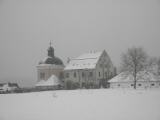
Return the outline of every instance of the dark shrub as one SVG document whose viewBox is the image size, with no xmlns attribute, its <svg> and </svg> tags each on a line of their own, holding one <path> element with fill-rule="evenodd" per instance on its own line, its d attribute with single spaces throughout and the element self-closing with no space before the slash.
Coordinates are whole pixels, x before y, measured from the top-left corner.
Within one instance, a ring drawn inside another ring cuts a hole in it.
<svg viewBox="0 0 160 120">
<path fill-rule="evenodd" d="M 65 86 L 66 89 L 71 89 L 72 87 L 72 82 L 70 81 L 66 81 Z"/>
<path fill-rule="evenodd" d="M 75 81 L 72 85 L 72 88 L 75 89 L 80 88 L 80 84 L 76 82 Z"/>
<path fill-rule="evenodd" d="M 71 90 L 72 89 L 76 89 L 80 87 L 80 84 L 77 82 L 73 82 L 69 80 L 67 82 L 66 80 L 65 87 L 65 88 Z"/>
</svg>

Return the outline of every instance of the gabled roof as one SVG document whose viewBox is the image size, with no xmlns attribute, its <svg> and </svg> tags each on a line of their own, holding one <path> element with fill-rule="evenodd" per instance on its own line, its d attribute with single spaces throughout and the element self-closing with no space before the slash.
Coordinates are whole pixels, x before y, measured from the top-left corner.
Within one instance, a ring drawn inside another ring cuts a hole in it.
<svg viewBox="0 0 160 120">
<path fill-rule="evenodd" d="M 43 80 L 39 81 L 36 85 L 37 87 L 40 86 L 55 86 L 60 84 L 60 82 L 58 78 L 54 75 L 53 75 L 47 80 Z"/>
<path fill-rule="evenodd" d="M 142 71 L 138 73 L 137 76 L 137 81 L 147 81 L 145 82 L 150 81 L 159 81 L 160 80 L 159 77 L 150 72 L 146 71 Z M 110 80 L 109 81 L 110 83 L 119 82 L 133 82 L 134 80 L 134 79 L 133 75 L 129 74 L 125 72 L 123 72 L 121 73 Z"/>
<path fill-rule="evenodd" d="M 103 51 L 99 52 L 92 52 L 83 54 L 78 57 L 74 59 L 70 60 L 69 64 L 66 66 L 64 70 L 68 70 L 83 69 L 94 69 L 95 68 L 98 61 L 103 52 Z"/>
</svg>

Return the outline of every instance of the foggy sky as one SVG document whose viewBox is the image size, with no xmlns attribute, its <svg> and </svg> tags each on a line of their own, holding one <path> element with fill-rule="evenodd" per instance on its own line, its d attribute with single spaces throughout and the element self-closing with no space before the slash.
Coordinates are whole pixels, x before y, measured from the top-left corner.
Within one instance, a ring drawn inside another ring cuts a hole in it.
<svg viewBox="0 0 160 120">
<path fill-rule="evenodd" d="M 68 57 L 73 58 L 78 56 L 83 53 L 91 51 L 101 51 L 105 49 L 108 53 L 115 66 L 119 67 L 121 54 L 128 48 L 134 46 L 142 46 L 146 50 L 149 55 L 159 57 L 160 45 L 160 0 L 13 0 L 0 0 L 0 82 L 9 81 L 13 82 L 18 81 L 20 85 L 26 86 L 35 84 L 37 77 L 36 64 L 47 55 L 47 49 L 49 46 L 49 42 L 52 41 L 53 46 L 55 49 L 55 54 L 62 59 L 65 64 Z"/>
</svg>

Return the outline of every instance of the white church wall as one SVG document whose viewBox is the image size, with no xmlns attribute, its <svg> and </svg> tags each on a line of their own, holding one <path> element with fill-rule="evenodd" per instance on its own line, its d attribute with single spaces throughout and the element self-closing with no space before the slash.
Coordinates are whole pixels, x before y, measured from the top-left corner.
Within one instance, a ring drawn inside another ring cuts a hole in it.
<svg viewBox="0 0 160 120">
<path fill-rule="evenodd" d="M 63 72 L 64 66 L 58 65 L 53 65 L 43 64 L 45 65 L 41 65 L 37 66 L 38 81 L 43 80 L 47 80 L 50 76 L 54 74 L 55 75 L 59 78 L 61 73 Z M 44 77 L 42 77 L 42 74 L 44 74 Z"/>
</svg>

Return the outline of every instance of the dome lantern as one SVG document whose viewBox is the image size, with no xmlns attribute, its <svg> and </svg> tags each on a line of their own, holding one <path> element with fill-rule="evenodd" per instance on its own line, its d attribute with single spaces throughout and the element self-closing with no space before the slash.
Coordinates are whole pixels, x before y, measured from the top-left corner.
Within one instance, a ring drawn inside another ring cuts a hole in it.
<svg viewBox="0 0 160 120">
<path fill-rule="evenodd" d="M 51 45 L 51 41 L 50 43 L 50 47 L 48 49 L 48 56 L 50 57 L 54 57 L 54 49 Z"/>
</svg>

